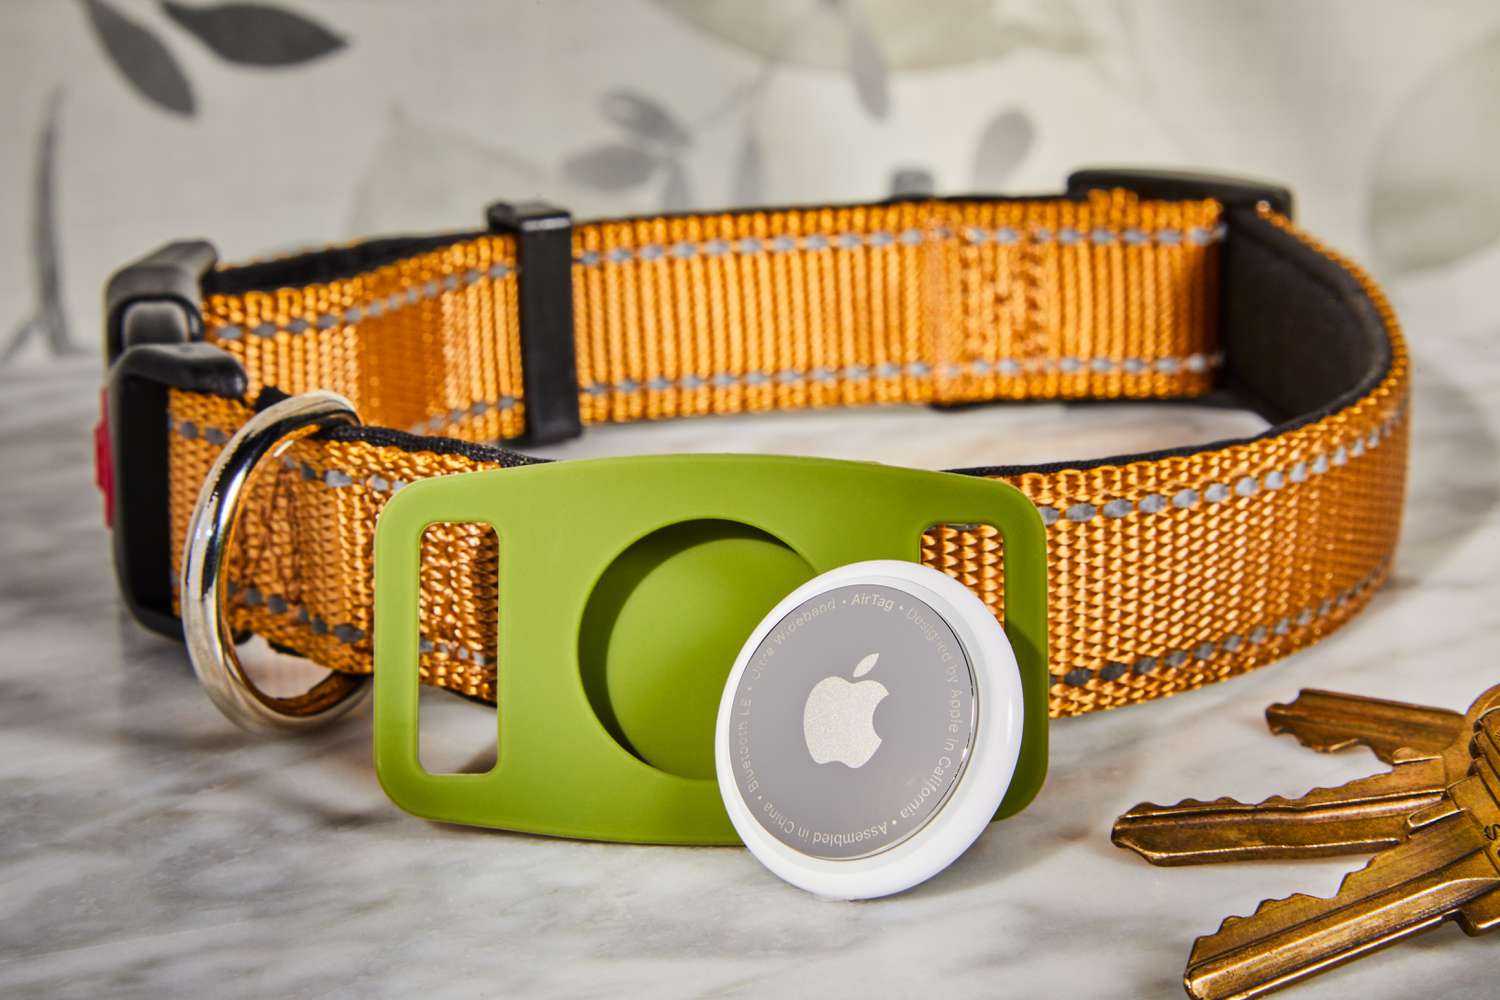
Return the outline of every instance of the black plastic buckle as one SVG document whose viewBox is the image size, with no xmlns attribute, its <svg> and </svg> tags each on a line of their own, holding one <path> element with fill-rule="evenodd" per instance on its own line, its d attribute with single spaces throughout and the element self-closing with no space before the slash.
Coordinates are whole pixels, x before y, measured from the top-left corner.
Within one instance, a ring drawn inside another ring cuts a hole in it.
<svg viewBox="0 0 1500 1000">
<path fill-rule="evenodd" d="M 1066 194 L 1071 198 L 1083 198 L 1091 190 L 1122 188 L 1136 193 L 1145 198 L 1172 200 L 1211 198 L 1218 200 L 1228 208 L 1253 207 L 1263 202 L 1280 214 L 1291 217 L 1294 205 L 1293 193 L 1286 187 L 1268 182 L 1208 173 L 1129 168 L 1085 168 L 1068 175 Z"/>
<path fill-rule="evenodd" d="M 491 231 L 513 235 L 516 241 L 518 297 L 526 430 L 522 442 L 533 445 L 548 444 L 580 436 L 582 428 L 579 406 L 573 303 L 572 219 L 568 211 L 540 202 L 511 203 L 498 201 L 486 210 Z"/>
<path fill-rule="evenodd" d="M 128 347 L 144 343 L 184 343 L 202 339 L 201 286 L 204 277 L 217 261 L 217 252 L 211 243 L 203 241 L 181 241 L 170 243 L 122 268 L 111 276 L 105 291 L 104 351 L 107 365 L 111 365 Z"/>
<path fill-rule="evenodd" d="M 105 351 L 111 362 L 108 379 L 106 420 L 115 569 L 124 601 L 131 613 L 144 627 L 181 640 L 181 623 L 173 612 L 168 450 L 170 441 L 167 412 L 168 391 L 174 388 L 241 399 L 247 390 L 247 376 L 236 358 L 202 340 L 200 278 L 217 259 L 213 247 L 205 242 L 173 243 L 123 268 L 112 277 L 106 289 Z"/>
</svg>

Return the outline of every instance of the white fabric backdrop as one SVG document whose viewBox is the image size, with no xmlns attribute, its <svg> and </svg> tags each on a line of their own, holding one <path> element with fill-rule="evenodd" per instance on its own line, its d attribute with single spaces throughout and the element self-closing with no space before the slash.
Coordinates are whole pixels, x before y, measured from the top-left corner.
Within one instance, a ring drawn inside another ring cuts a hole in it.
<svg viewBox="0 0 1500 1000">
<path fill-rule="evenodd" d="M 229 260 L 383 232 L 474 226 L 491 199 L 543 194 L 585 217 L 684 206 L 864 200 L 927 177 L 939 190 L 1057 190 L 1070 167 L 1101 161 L 1191 166 L 1279 178 L 1296 188 L 1304 221 L 1390 278 L 1454 265 L 1500 269 L 1494 243 L 1500 231 L 1500 6 L 1485 1 L 1200 3 L 1182 0 L 1127 3 L 856 0 L 670 0 L 547 4 L 372 0 L 280 0 L 238 8 L 132 0 L 4 0 L 0 44 L 0 110 L 7 137 L 0 154 L 0 347 L 11 364 L 38 364 L 64 349 L 97 350 L 99 290 L 112 267 L 170 237 L 210 236 Z"/>
</svg>

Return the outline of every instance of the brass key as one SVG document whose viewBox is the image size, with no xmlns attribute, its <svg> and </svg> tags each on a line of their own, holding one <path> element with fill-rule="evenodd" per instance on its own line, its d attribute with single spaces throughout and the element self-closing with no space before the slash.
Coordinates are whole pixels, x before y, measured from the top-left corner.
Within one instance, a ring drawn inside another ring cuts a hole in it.
<svg viewBox="0 0 1500 1000">
<path fill-rule="evenodd" d="M 1291 734 L 1304 746 L 1322 752 L 1338 751 L 1356 745 L 1367 746 L 1382 761 L 1394 764 L 1396 751 L 1404 749 L 1437 753 L 1447 748 L 1455 739 L 1469 731 L 1464 714 L 1445 709 L 1307 688 L 1288 704 L 1272 704 L 1265 713 L 1272 734 Z"/>
<path fill-rule="evenodd" d="M 1406 838 L 1408 816 L 1437 803 L 1446 788 L 1466 775 L 1470 767 L 1469 735 L 1481 714 L 1500 704 L 1500 684 L 1481 695 L 1465 715 L 1434 708 L 1307 690 L 1289 705 L 1274 705 L 1266 712 L 1273 731 L 1293 733 L 1303 744 L 1325 751 L 1363 743 L 1393 765 L 1389 771 L 1331 788 L 1318 788 L 1298 798 L 1273 797 L 1251 805 L 1225 797 L 1211 802 L 1189 800 L 1168 807 L 1145 802 L 1122 815 L 1113 828 L 1112 841 L 1161 866 L 1275 858 L 1324 856 L 1384 849 Z"/>
<path fill-rule="evenodd" d="M 1184 979 L 1189 995 L 1207 1000 L 1256 997 L 1388 945 L 1454 916 L 1469 933 L 1479 933 L 1500 923 L 1500 710 L 1483 716 L 1469 744 L 1470 773 L 1447 790 L 1437 804 L 1411 818 L 1409 837 L 1401 844 L 1379 854 L 1364 868 L 1349 875 L 1331 900 L 1299 895 L 1263 903 L 1252 916 L 1227 919 L 1216 933 L 1196 941 Z"/>
</svg>

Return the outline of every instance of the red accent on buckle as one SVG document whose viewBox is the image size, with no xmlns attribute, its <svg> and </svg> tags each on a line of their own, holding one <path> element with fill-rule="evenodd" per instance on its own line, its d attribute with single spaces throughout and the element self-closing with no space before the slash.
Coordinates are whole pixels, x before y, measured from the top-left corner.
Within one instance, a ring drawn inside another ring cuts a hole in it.
<svg viewBox="0 0 1500 1000">
<path fill-rule="evenodd" d="M 114 502 L 114 472 L 112 463 L 110 433 L 108 411 L 108 388 L 101 390 L 100 418 L 94 429 L 95 482 L 103 496 L 103 514 L 106 527 L 113 528 Z"/>
</svg>

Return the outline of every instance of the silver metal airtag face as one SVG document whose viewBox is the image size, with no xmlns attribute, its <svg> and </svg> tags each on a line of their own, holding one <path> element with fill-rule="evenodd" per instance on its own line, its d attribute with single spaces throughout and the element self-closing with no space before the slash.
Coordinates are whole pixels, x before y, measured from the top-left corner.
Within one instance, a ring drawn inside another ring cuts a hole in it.
<svg viewBox="0 0 1500 1000">
<path fill-rule="evenodd" d="M 975 680 L 968 655 L 950 624 L 929 604 L 908 592 L 876 583 L 858 583 L 824 591 L 800 603 L 771 627 L 748 657 L 727 706 L 727 751 L 736 788 L 754 823 L 784 845 L 804 855 L 829 860 L 859 859 L 885 851 L 915 835 L 944 806 L 968 763 L 979 722 Z"/>
</svg>

